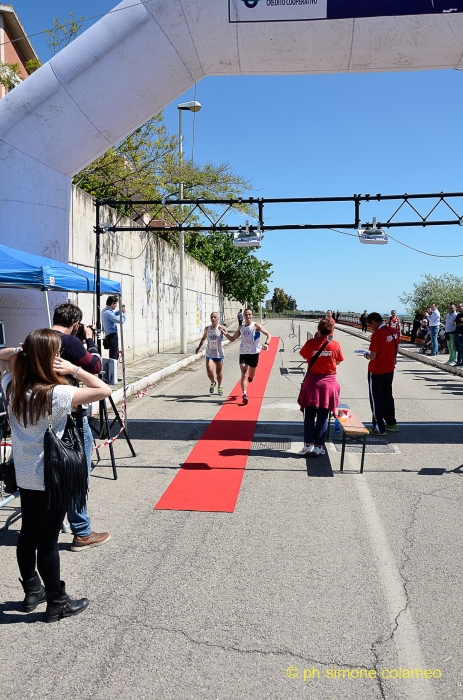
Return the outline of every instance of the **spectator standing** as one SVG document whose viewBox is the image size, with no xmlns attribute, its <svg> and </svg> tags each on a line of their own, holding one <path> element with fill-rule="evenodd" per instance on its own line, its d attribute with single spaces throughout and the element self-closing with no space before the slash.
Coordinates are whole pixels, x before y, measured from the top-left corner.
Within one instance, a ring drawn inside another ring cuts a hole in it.
<svg viewBox="0 0 463 700">
<path fill-rule="evenodd" d="M 411 342 L 413 345 L 416 341 L 417 334 L 421 326 L 421 323 L 423 319 L 423 315 L 418 311 L 420 310 L 416 310 L 415 315 L 413 321 L 411 335 Z"/>
<path fill-rule="evenodd" d="M 52 622 L 82 612 L 88 605 L 88 599 L 71 600 L 66 592 L 65 583 L 61 580 L 58 538 L 65 513 L 59 509 L 49 508 L 44 483 L 44 434 L 48 427 L 48 414 L 51 406 L 53 428 L 58 438 L 63 435 L 68 415 L 76 406 L 105 398 L 112 391 L 98 378 L 65 360 L 59 356 L 61 341 L 57 333 L 50 329 L 37 329 L 27 336 L 22 347 L 0 350 L 0 359 L 9 363 L 2 377 L 2 390 L 8 397 L 9 411 L 17 482 L 20 490 L 22 517 L 21 529 L 17 543 L 17 561 L 22 578 L 21 582 L 25 595 L 23 606 L 26 612 L 32 612 L 40 603 L 47 602 L 45 621 Z M 78 376 L 86 388 L 79 389 L 68 384 L 65 375 Z"/>
<path fill-rule="evenodd" d="M 101 359 L 94 341 L 91 329 L 84 325 L 82 329 L 86 337 L 85 344 L 75 336 L 79 329 L 83 317 L 81 309 L 74 304 L 66 303 L 58 305 L 54 310 L 52 330 L 56 332 L 61 340 L 61 357 L 65 360 L 93 375 L 97 375 L 101 369 Z M 71 547 L 71 551 L 78 552 L 101 545 L 109 541 L 111 537 L 109 532 L 98 533 L 93 531 L 90 518 L 86 507 L 80 511 L 74 510 L 67 513 L 68 520 L 74 537 Z M 87 460 L 88 476 L 90 481 L 93 436 L 88 421 L 89 410 L 86 406 L 82 411 L 84 442 L 84 447 Z M 79 384 L 78 379 L 73 379 L 71 375 L 67 381 L 75 386 Z"/>
<path fill-rule="evenodd" d="M 367 332 L 368 328 L 368 321 L 367 323 L 368 314 L 367 310 L 364 310 L 363 314 L 360 316 L 360 320 L 362 328 L 362 332 Z"/>
<path fill-rule="evenodd" d="M 459 303 L 457 306 L 457 314 L 455 318 L 455 336 L 457 351 L 457 361 L 456 366 L 463 367 L 463 303 Z"/>
<path fill-rule="evenodd" d="M 384 435 L 386 431 L 398 432 L 398 427 L 395 415 L 395 408 L 392 389 L 397 352 L 400 336 L 396 328 L 392 328 L 384 324 L 382 317 L 378 312 L 368 314 L 368 322 L 373 331 L 371 336 L 369 352 L 365 353 L 365 358 L 369 360 L 368 371 L 368 378 L 370 401 L 372 412 L 372 428 L 369 433 Z"/>
<path fill-rule="evenodd" d="M 338 405 L 340 388 L 336 378 L 337 365 L 344 360 L 340 344 L 332 339 L 334 322 L 328 319 L 321 319 L 318 325 L 317 337 L 308 340 L 300 351 L 300 355 L 309 363 L 307 373 L 300 391 L 298 402 L 304 414 L 304 446 L 300 455 L 317 457 L 325 454 L 325 444 L 328 422 L 329 410 L 335 413 Z"/>
<path fill-rule="evenodd" d="M 102 320 L 105 337 L 105 346 L 109 351 L 109 359 L 119 360 L 118 326 L 121 322 L 124 323 L 126 319 L 126 310 L 124 304 L 120 310 L 122 311 L 116 310 L 118 303 L 118 296 L 109 296 L 106 301 L 106 306 L 102 312 Z"/>
<path fill-rule="evenodd" d="M 400 319 L 397 315 L 395 310 L 391 310 L 391 315 L 388 322 L 388 325 L 392 328 L 397 330 L 400 338 L 400 334 L 401 330 L 400 323 L 401 323 Z"/>
<path fill-rule="evenodd" d="M 431 313 L 429 319 L 429 326 L 432 344 L 431 356 L 436 356 L 438 353 L 438 333 L 440 328 L 440 324 L 441 318 L 440 313 L 435 303 L 430 304 Z"/>
<path fill-rule="evenodd" d="M 240 309 L 237 315 L 237 319 L 238 321 L 239 327 L 241 327 L 243 323 L 243 316 L 242 309 Z"/>
<path fill-rule="evenodd" d="M 451 366 L 455 366 L 457 362 L 456 346 L 455 331 L 455 320 L 457 315 L 456 308 L 456 304 L 450 304 L 448 314 L 446 315 L 445 330 L 446 338 L 449 351 L 449 359 L 447 364 Z"/>
</svg>

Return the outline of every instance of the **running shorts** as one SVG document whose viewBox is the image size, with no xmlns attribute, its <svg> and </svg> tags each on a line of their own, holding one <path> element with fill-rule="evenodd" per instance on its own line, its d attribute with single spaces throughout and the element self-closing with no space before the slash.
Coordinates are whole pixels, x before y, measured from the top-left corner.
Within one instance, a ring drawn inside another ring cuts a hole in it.
<svg viewBox="0 0 463 700">
<path fill-rule="evenodd" d="M 249 367 L 256 368 L 258 365 L 259 357 L 260 353 L 254 353 L 252 354 L 240 354 L 239 359 L 239 364 L 245 364 L 249 366 Z"/>
<path fill-rule="evenodd" d="M 206 355 L 206 360 L 212 360 L 214 362 L 223 362 L 224 358 L 224 356 L 219 358 L 215 358 L 207 356 Z"/>
</svg>

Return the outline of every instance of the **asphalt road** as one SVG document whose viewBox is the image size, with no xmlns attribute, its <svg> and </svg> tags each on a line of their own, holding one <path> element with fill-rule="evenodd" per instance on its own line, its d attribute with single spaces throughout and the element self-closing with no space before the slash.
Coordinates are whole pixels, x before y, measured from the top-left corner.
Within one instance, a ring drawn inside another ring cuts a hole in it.
<svg viewBox="0 0 463 700">
<path fill-rule="evenodd" d="M 107 460 L 92 473 L 90 507 L 94 530 L 110 530 L 113 538 L 107 545 L 82 553 L 70 552 L 71 535 L 60 537 L 62 575 L 72 596 L 89 596 L 90 606 L 81 616 L 46 626 L 42 611 L 26 615 L 20 611 L 21 594 L 15 558 L 18 523 L 0 537 L 0 696 L 6 700 L 29 698 L 129 699 L 254 700 L 434 699 L 463 698 L 462 680 L 461 505 L 463 480 L 459 472 L 463 434 L 460 409 L 463 379 L 399 356 L 394 386 L 400 433 L 371 442 L 363 476 L 358 474 L 360 454 L 348 452 L 344 474 L 339 473 L 340 454 L 332 443 L 325 458 L 306 459 L 296 455 L 302 444 L 302 420 L 296 401 L 302 377 L 288 322 L 270 321 L 268 328 L 282 339 L 269 381 L 237 505 L 234 514 L 158 511 L 152 510 L 223 401 L 211 396 L 202 361 L 169 378 L 129 405 L 130 431 L 138 457 L 132 458 L 124 441 L 115 444 L 120 480 L 113 482 Z M 336 330 L 346 358 L 339 370 L 342 398 L 364 422 L 370 419 L 366 380 L 367 362 L 352 352 L 366 343 Z M 238 380 L 238 346 L 226 348 L 225 395 Z M 406 679 L 407 670 L 434 672 L 434 677 Z M 303 336 L 315 326 L 302 324 Z"/>
</svg>

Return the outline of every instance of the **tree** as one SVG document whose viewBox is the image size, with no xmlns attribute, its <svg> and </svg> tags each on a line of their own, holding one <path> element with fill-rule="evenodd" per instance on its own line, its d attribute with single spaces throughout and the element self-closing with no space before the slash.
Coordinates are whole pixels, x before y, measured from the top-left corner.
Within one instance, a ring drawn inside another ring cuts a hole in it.
<svg viewBox="0 0 463 700">
<path fill-rule="evenodd" d="M 22 81 L 21 70 L 19 63 L 7 63 L 0 60 L 0 83 L 7 91 L 11 91 L 15 87 Z"/>
<path fill-rule="evenodd" d="M 190 159 L 179 161 L 177 136 L 169 135 L 164 123 L 163 114 L 159 113 L 117 145 L 110 149 L 73 178 L 73 183 L 96 198 L 149 200 L 178 197 L 181 181 L 184 186 L 184 199 L 235 199 L 251 188 L 251 183 L 245 178 L 233 172 L 228 163 L 199 165 Z M 149 219 L 162 219 L 174 226 L 187 219 L 186 226 L 200 223 L 201 215 L 194 207 L 184 207 L 183 212 L 174 206 L 143 205 L 136 209 L 140 218 L 145 216 Z M 244 215 L 255 214 L 253 207 L 244 204 L 234 207 Z M 162 237 L 174 243 L 178 241 L 178 233 L 159 233 Z M 212 214 L 212 207 L 203 207 L 207 213 Z"/>
<path fill-rule="evenodd" d="M 29 75 L 30 75 L 43 65 L 39 58 L 33 58 L 35 59 L 30 59 L 25 63 L 25 67 L 28 74 Z"/>
<path fill-rule="evenodd" d="M 297 303 L 295 299 L 291 296 L 288 296 L 288 300 L 286 308 L 288 310 L 296 311 L 297 309 Z"/>
<path fill-rule="evenodd" d="M 414 284 L 412 292 L 404 292 L 399 298 L 409 312 L 414 314 L 416 310 L 422 311 L 433 302 L 442 310 L 446 309 L 450 303 L 456 303 L 463 302 L 463 279 L 451 274 L 445 274 L 441 276 L 434 276 L 430 274 L 422 275 L 422 281 Z"/>
<path fill-rule="evenodd" d="M 236 248 L 233 244 L 233 235 L 223 232 L 213 232 L 207 235 L 191 234 L 187 239 L 187 246 L 188 253 L 219 274 L 225 296 L 234 298 L 243 304 L 247 301 L 252 308 L 257 308 L 269 291 L 267 283 L 271 276 L 272 264 L 264 261 L 259 261 L 249 248 Z"/>
<path fill-rule="evenodd" d="M 54 55 L 74 40 L 82 27 L 82 22 L 85 18 L 81 16 L 80 21 L 75 19 L 74 13 L 70 12 L 71 20 L 66 19 L 62 22 L 60 22 L 59 18 L 54 18 L 53 28 L 44 30 L 46 37 L 47 44 L 52 55 Z"/>
<path fill-rule="evenodd" d="M 200 223 L 201 215 L 194 207 L 185 206 L 182 213 L 177 205 L 145 205 L 137 207 L 136 200 L 152 200 L 178 196 L 180 183 L 184 182 L 184 199 L 236 199 L 252 186 L 248 180 L 232 171 L 227 163 L 216 165 L 209 163 L 201 166 L 190 160 L 179 162 L 177 137 L 168 134 L 161 112 L 117 145 L 113 147 L 73 178 L 73 183 L 97 198 L 135 201 L 134 209 L 139 218 L 162 219 L 173 225 L 185 220 L 185 248 L 188 253 L 220 275 L 225 295 L 235 298 L 242 303 L 246 301 L 257 306 L 268 292 L 271 265 L 259 262 L 250 249 L 233 247 L 233 236 L 219 230 L 206 235 L 189 231 L 186 226 Z M 177 232 L 160 232 L 152 235 L 158 235 L 176 245 L 179 237 Z M 252 215 L 255 211 L 248 204 L 235 207 L 244 215 Z M 209 206 L 204 210 L 212 215 L 213 207 Z M 124 214 L 124 204 L 118 208 Z"/>
<path fill-rule="evenodd" d="M 283 289 L 276 287 L 272 298 L 272 306 L 275 312 L 282 313 L 287 307 L 288 302 L 288 298 Z"/>
</svg>

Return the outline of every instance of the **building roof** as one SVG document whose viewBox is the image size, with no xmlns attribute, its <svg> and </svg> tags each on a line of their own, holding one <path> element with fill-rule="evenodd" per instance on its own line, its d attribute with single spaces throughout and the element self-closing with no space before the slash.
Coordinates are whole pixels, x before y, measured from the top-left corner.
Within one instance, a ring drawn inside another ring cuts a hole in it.
<svg viewBox="0 0 463 700">
<path fill-rule="evenodd" d="M 0 12 L 3 16 L 4 20 L 14 39 L 19 41 L 16 42 L 22 53 L 26 61 L 39 58 L 27 36 L 25 31 L 12 5 L 8 5 L 0 3 Z"/>
</svg>

